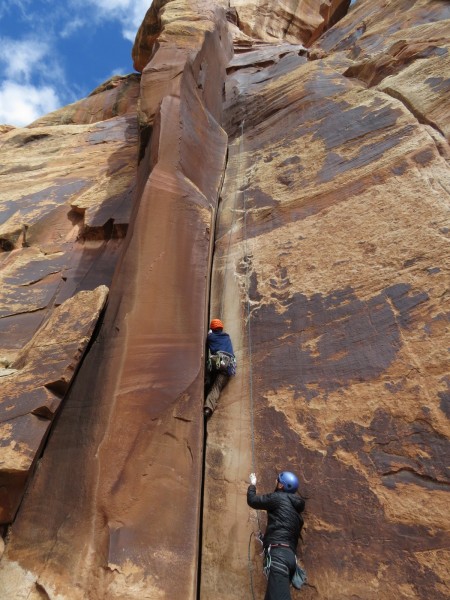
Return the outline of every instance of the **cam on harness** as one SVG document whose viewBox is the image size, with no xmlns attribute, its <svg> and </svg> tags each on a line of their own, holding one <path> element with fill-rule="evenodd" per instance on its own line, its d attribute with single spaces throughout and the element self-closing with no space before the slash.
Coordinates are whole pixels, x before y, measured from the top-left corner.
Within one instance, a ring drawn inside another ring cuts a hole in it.
<svg viewBox="0 0 450 600">
<path fill-rule="evenodd" d="M 233 377 L 236 373 L 236 361 L 235 357 L 231 354 L 227 352 L 223 351 L 218 351 L 214 354 L 209 353 L 208 361 L 207 366 L 209 372 L 223 373 Z"/>
</svg>

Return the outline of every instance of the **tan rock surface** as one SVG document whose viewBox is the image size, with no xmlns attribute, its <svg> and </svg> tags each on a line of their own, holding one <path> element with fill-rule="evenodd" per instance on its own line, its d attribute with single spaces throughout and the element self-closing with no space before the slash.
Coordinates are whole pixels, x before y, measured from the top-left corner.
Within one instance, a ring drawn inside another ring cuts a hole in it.
<svg viewBox="0 0 450 600">
<path fill-rule="evenodd" d="M 14 517 L 23 495 L 28 478 L 39 456 L 54 416 L 71 382 L 90 339 L 100 313 L 105 305 L 108 289 L 105 285 L 93 291 L 82 291 L 66 301 L 54 310 L 51 316 L 19 354 L 13 364 L 12 372 L 0 380 L 2 399 L 0 403 L 0 438 L 2 442 L 0 449 L 0 523 L 10 523 Z"/>
<path fill-rule="evenodd" d="M 127 114 L 135 114 L 137 101 L 139 96 L 140 82 L 140 75 L 136 73 L 125 76 L 114 76 L 97 88 L 86 98 L 50 113 L 32 123 L 29 127 L 35 127 L 47 125 L 88 124 L 102 121 Z"/>
<path fill-rule="evenodd" d="M 426 25 L 431 35 L 430 39 L 448 38 L 448 19 L 450 19 L 450 8 L 448 2 L 437 0 L 418 0 L 413 3 L 409 3 L 404 0 L 375 0 L 371 2 L 364 0 L 357 0 L 348 13 L 337 25 L 323 34 L 312 48 L 318 48 L 327 53 L 347 52 L 355 59 L 359 61 L 381 53 L 389 48 L 393 37 L 399 40 L 414 40 L 417 34 L 421 35 L 422 31 L 421 27 Z"/>
<path fill-rule="evenodd" d="M 104 304 L 131 211 L 131 196 L 135 182 L 138 129 L 135 114 L 88 125 L 59 125 L 54 117 L 41 120 L 47 123 L 28 128 L 5 128 L 0 138 L 1 153 L 0 185 L 0 354 L 4 368 L 0 371 L 0 419 L 3 435 L 0 463 L 0 521 L 7 524 L 13 519 L 30 475 L 46 440 L 51 423 L 76 372 Z M 121 90 L 123 104 L 128 93 L 130 103 L 136 103 L 136 92 Z M 112 100 L 99 92 L 96 106 Z"/>
<path fill-rule="evenodd" d="M 324 599 L 444 599 L 448 596 L 450 381 L 448 313 L 450 180 L 446 91 L 449 3 L 433 0 L 358 1 L 345 18 L 322 34 L 340 15 L 347 2 L 222 2 L 162 0 L 153 2 L 138 33 L 132 57 L 142 73 L 138 106 L 139 141 L 132 128 L 134 93 L 121 104 L 121 116 L 94 125 L 85 123 L 94 114 L 109 114 L 110 94 L 104 89 L 105 113 L 83 101 L 72 116 L 85 124 L 70 126 L 86 156 L 73 159 L 77 186 L 67 201 L 74 209 L 68 226 L 66 205 L 50 192 L 50 169 L 40 189 L 31 171 L 40 163 L 25 151 L 44 139 L 27 136 L 59 132 L 70 157 L 71 139 L 65 125 L 8 131 L 0 139 L 27 139 L 14 163 L 32 165 L 21 174 L 37 195 L 25 219 L 13 214 L 2 233 L 6 245 L 4 319 L 12 302 L 15 322 L 0 353 L 4 381 L 13 381 L 36 354 L 26 343 L 62 300 L 109 276 L 118 258 L 104 319 L 76 375 L 8 537 L 0 568 L 0 589 L 10 599 L 130 600 L 145 598 L 224 600 L 263 596 L 265 583 L 253 534 L 265 520 L 245 505 L 248 472 L 257 470 L 259 490 L 272 490 L 277 470 L 288 468 L 298 472 L 307 501 L 306 526 L 300 552 L 308 572 L 308 586 L 294 597 Z M 223 317 L 238 356 L 238 374 L 226 389 L 208 427 L 205 453 L 201 415 L 204 353 L 211 262 L 211 314 Z M 17 432 L 28 432 L 31 421 L 47 424 L 57 385 L 37 387 L 26 407 L 37 408 L 17 417 Z M 139 162 L 134 210 L 126 238 L 112 198 L 130 198 L 135 159 Z M 24 438 L 21 453 L 24 471 L 32 458 L 35 439 Z M 102 135 L 109 135 L 105 154 L 93 154 Z M 6 420 L 2 433 L 8 449 L 14 433 Z M 77 257 L 83 267 L 63 268 L 68 255 Z M 60 163 L 46 158 L 59 183 Z M 205 455 L 205 494 L 201 503 L 202 463 Z M 36 310 L 19 322 L 21 305 Z M 64 123 L 64 109 L 49 122 Z M 61 272 L 73 276 L 60 289 Z M 59 232 L 68 244 L 61 257 Z M 20 192 L 5 210 L 18 207 Z M 101 195 L 110 178 L 111 194 Z"/>
<path fill-rule="evenodd" d="M 450 43 L 445 46 L 440 46 L 441 56 L 437 53 L 428 59 L 417 61 L 402 70 L 399 74 L 387 77 L 378 85 L 379 89 L 402 101 L 422 123 L 427 123 L 433 127 L 450 142 L 450 104 L 447 100 L 450 90 L 450 66 Z"/>
<path fill-rule="evenodd" d="M 229 3 L 231 9 L 236 11 L 238 24 L 244 33 L 254 38 L 270 42 L 274 42 L 278 40 L 285 40 L 294 44 L 311 42 L 315 39 L 334 22 L 344 15 L 350 3 L 350 0 L 286 0 L 282 2 L 270 0 L 260 1 L 232 0 Z"/>
<path fill-rule="evenodd" d="M 330 61 L 335 66 L 341 62 L 345 76 L 356 78 L 371 86 L 377 85 L 380 90 L 397 98 L 414 114 L 419 121 L 430 125 L 449 141 L 450 110 L 447 96 L 450 89 L 450 65 L 449 61 L 450 41 L 450 6 L 444 2 L 416 2 L 413 10 L 404 13 L 404 4 L 398 0 L 388 3 L 376 3 L 358 2 L 338 26 L 326 33 L 311 49 L 312 56 L 320 57 L 328 53 Z M 399 14 L 405 15 L 399 20 Z"/>
<path fill-rule="evenodd" d="M 13 360 L 16 354 L 31 338 L 54 307 L 80 290 L 93 289 L 101 284 L 110 284 L 120 245 L 125 234 L 131 211 L 136 168 L 134 162 L 137 151 L 137 127 L 135 116 L 113 119 L 92 125 L 71 125 L 25 129 L 14 129 L 1 136 L 2 166 L 0 170 L 0 213 L 2 220 L 0 227 L 0 285 L 0 354 Z"/>
<path fill-rule="evenodd" d="M 395 66 L 399 75 L 384 78 L 377 88 L 365 89 L 355 77 L 354 57 L 337 57 L 326 45 L 328 40 L 345 39 L 352 13 L 373 11 L 373 26 L 377 32 L 394 18 L 362 1 L 317 44 L 331 53 L 326 60 L 309 62 L 285 57 L 264 68 L 258 60 L 232 68 L 227 83 L 226 127 L 231 136 L 213 271 L 212 313 L 222 315 L 238 351 L 238 375 L 225 391 L 208 431 L 201 598 L 211 598 L 219 588 L 223 598 L 251 597 L 251 584 L 258 598 L 265 593 L 258 545 L 251 536 L 259 527 L 256 513 L 246 507 L 245 496 L 249 472 L 257 469 L 260 491 L 273 490 L 276 471 L 287 468 L 299 472 L 307 507 L 304 542 L 300 549 L 309 577 L 309 586 L 298 595 L 307 598 L 446 598 L 449 581 L 446 549 L 450 542 L 448 498 L 449 412 L 449 197 L 448 145 L 442 134 L 447 119 L 445 87 L 446 59 L 437 22 L 437 43 L 430 44 L 430 60 L 441 55 L 441 95 L 424 81 L 438 70 L 421 54 Z M 420 23 L 446 13 L 445 3 L 417 3 L 405 14 L 405 3 L 391 3 L 384 8 L 398 16 L 402 4 L 403 23 Z M 369 18 L 362 46 L 373 39 Z M 381 36 L 381 53 L 391 44 Z M 381 57 L 371 48 L 373 65 Z"/>
<path fill-rule="evenodd" d="M 175 94 L 167 90 L 155 112 L 150 147 L 142 158 L 138 178 L 139 199 L 125 250 L 113 283 L 103 326 L 66 398 L 64 409 L 14 526 L 0 569 L 0 580 L 11 595 L 47 593 L 62 598 L 142 598 L 195 598 L 197 593 L 198 538 L 203 444 L 202 398 L 205 325 L 213 227 L 217 200 L 226 158 L 227 138 L 215 117 L 220 118 L 225 67 L 230 51 L 228 36 L 221 43 L 220 34 L 227 22 L 211 23 L 209 36 L 194 34 L 200 43 L 184 55 L 185 65 Z M 216 58 L 199 83 L 200 66 L 212 48 Z M 58 491 L 48 499 L 48 488 L 57 481 Z"/>
</svg>

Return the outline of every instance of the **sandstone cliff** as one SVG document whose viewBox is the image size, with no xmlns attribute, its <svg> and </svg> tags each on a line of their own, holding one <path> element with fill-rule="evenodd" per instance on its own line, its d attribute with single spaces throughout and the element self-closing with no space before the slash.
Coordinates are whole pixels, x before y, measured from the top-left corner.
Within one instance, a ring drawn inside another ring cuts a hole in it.
<svg viewBox="0 0 450 600">
<path fill-rule="evenodd" d="M 307 502 L 306 525 L 299 551 L 308 573 L 308 586 L 292 597 L 336 599 L 447 599 L 450 580 L 449 491 L 450 382 L 449 337 L 449 58 L 450 5 L 443 0 L 359 0 L 349 10 L 349 1 L 274 2 L 154 0 L 136 37 L 133 58 L 140 75 L 114 79 L 77 104 L 59 110 L 22 129 L 2 129 L 0 257 L 2 287 L 0 509 L 6 547 L 0 566 L 0 597 L 37 600 L 167 598 L 238 599 L 262 597 L 265 583 L 253 534 L 265 520 L 245 505 L 246 480 L 251 469 L 259 473 L 258 489 L 271 490 L 278 469 L 298 471 Z M 224 392 L 205 435 L 202 414 L 204 342 L 209 315 L 223 317 L 237 352 L 238 373 Z"/>
</svg>

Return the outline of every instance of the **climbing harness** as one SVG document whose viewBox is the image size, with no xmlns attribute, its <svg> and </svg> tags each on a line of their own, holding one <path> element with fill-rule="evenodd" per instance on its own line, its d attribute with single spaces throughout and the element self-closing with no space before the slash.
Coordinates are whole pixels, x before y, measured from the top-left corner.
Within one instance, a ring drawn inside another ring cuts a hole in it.
<svg viewBox="0 0 450 600">
<path fill-rule="evenodd" d="M 263 572 L 268 580 L 271 569 L 276 572 L 289 576 L 289 570 L 287 566 L 273 558 L 271 554 L 271 549 L 277 547 L 290 548 L 289 544 L 280 543 L 276 544 L 273 544 L 264 549 Z M 295 556 L 296 564 L 296 568 L 293 576 L 291 580 L 291 585 L 297 589 L 301 589 L 308 579 L 305 571 L 299 564 L 297 556 Z"/>
<path fill-rule="evenodd" d="M 263 572 L 268 580 L 271 569 L 272 570 L 286 576 L 289 576 L 289 568 L 283 563 L 272 557 L 271 549 L 277 547 L 282 547 L 289 548 L 289 545 L 285 544 L 275 544 L 267 546 L 264 551 L 264 555 Z"/>
<path fill-rule="evenodd" d="M 231 354 L 224 351 L 219 351 L 214 354 L 210 354 L 208 360 L 207 367 L 210 372 L 217 372 L 226 374 L 229 376 L 234 376 L 236 373 L 236 361 L 235 356 Z"/>
<path fill-rule="evenodd" d="M 263 568 L 263 572 L 267 579 L 268 579 L 270 571 L 271 561 L 270 545 L 264 552 Z"/>
</svg>

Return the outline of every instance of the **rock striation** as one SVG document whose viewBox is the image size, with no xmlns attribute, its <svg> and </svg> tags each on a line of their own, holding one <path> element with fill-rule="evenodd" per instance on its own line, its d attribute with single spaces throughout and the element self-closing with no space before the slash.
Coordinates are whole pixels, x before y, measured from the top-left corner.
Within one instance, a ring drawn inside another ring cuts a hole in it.
<svg viewBox="0 0 450 600">
<path fill-rule="evenodd" d="M 0 450 L 0 523 L 6 525 L 13 520 L 30 476 L 45 444 L 53 420 L 69 388 L 105 305 L 108 289 L 126 232 L 132 207 L 131 201 L 136 179 L 136 169 L 133 164 L 137 151 L 138 130 L 135 117 L 131 118 L 124 112 L 109 120 L 88 124 L 91 119 L 81 118 L 82 111 L 78 108 L 78 122 L 74 110 L 65 110 L 73 116 L 69 119 L 48 116 L 26 128 L 5 128 L 0 139 L 2 155 L 0 205 L 0 282 L 0 356 L 2 360 L 0 419 L 2 442 Z M 136 104 L 136 92 L 129 98 L 129 105 Z M 112 91 L 104 102 L 114 104 Z"/>
<path fill-rule="evenodd" d="M 6 598 L 75 600 L 192 599 L 263 597 L 265 584 L 255 534 L 266 518 L 246 506 L 247 473 L 257 470 L 259 491 L 271 491 L 277 471 L 288 468 L 300 474 L 301 492 L 307 499 L 306 524 L 299 552 L 308 574 L 308 585 L 299 594 L 308 599 L 445 599 L 450 581 L 449 480 L 450 395 L 449 268 L 449 4 L 440 0 L 381 0 L 285 2 L 154 0 L 137 35 L 132 55 L 137 74 L 107 82 L 86 99 L 42 118 L 25 129 L 0 129 L 3 160 L 1 215 L 2 326 L 0 504 L 6 544 L 0 567 L 0 589 Z M 202 414 L 204 343 L 209 315 L 223 318 L 238 356 L 238 373 L 225 390 L 204 435 Z"/>
<path fill-rule="evenodd" d="M 309 48 L 310 61 L 282 48 L 265 68 L 262 49 L 235 58 L 230 64 L 225 121 L 230 136 L 229 158 L 224 182 L 213 272 L 212 313 L 224 305 L 224 319 L 239 351 L 240 375 L 226 390 L 208 431 L 201 598 L 213 597 L 215 589 L 228 589 L 223 598 L 250 597 L 252 588 L 262 598 L 265 584 L 260 574 L 259 544 L 255 543 L 255 562 L 247 569 L 247 549 L 264 518 L 245 507 L 243 482 L 251 469 L 259 472 L 261 488 L 271 491 L 277 471 L 287 468 L 299 472 L 308 509 L 301 553 L 310 581 L 301 595 L 306 598 L 445 598 L 450 575 L 448 568 L 449 474 L 445 458 L 449 452 L 448 389 L 448 306 L 449 230 L 448 103 L 443 92 L 448 84 L 448 3 L 357 3 L 345 17 Z"/>
<path fill-rule="evenodd" d="M 23 495 L 24 489 L 47 436 L 53 419 L 72 381 L 107 298 L 108 288 L 103 285 L 92 291 L 81 291 L 55 308 L 48 319 L 37 331 L 33 337 L 18 354 L 10 369 L 0 371 L 2 395 L 2 402 L 0 406 L 0 434 L 2 441 L 0 453 L 0 519 L 3 524 L 12 522 Z"/>
<path fill-rule="evenodd" d="M 30 124 L 29 128 L 48 125 L 87 124 L 99 122 L 126 115 L 135 115 L 140 89 L 140 75 L 136 73 L 126 76 L 114 76 L 99 86 L 86 98 L 48 114 Z"/>
</svg>

